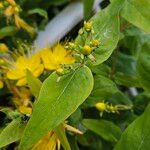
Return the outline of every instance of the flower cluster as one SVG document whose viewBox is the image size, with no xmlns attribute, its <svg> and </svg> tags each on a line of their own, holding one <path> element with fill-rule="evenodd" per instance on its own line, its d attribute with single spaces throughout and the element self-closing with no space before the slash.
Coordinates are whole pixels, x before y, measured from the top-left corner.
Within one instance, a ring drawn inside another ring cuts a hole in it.
<svg viewBox="0 0 150 150">
<path fill-rule="evenodd" d="M 100 112 L 100 116 L 102 116 L 104 112 L 111 113 L 119 113 L 120 110 L 128 110 L 132 109 L 132 106 L 122 105 L 117 105 L 113 106 L 112 104 L 101 102 L 100 102 L 95 105 L 96 109 L 98 109 Z"/>
<path fill-rule="evenodd" d="M 79 60 L 83 62 L 85 62 L 87 57 L 89 59 L 92 61 L 96 61 L 96 60 L 92 53 L 100 46 L 100 40 L 96 38 L 96 37 L 93 26 L 92 22 L 84 22 L 84 24 L 83 28 L 80 29 L 78 35 L 79 33 L 78 39 L 74 42 L 69 42 L 67 46 L 66 47 L 66 48 L 76 51 L 76 55 L 80 57 Z"/>
</svg>

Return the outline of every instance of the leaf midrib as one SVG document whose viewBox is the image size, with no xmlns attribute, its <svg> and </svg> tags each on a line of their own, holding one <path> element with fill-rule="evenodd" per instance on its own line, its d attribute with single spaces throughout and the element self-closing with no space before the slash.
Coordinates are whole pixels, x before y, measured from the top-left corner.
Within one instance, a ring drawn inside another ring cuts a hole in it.
<svg viewBox="0 0 150 150">
<path fill-rule="evenodd" d="M 52 105 L 50 110 L 48 111 L 51 112 L 55 109 L 55 107 L 58 103 L 60 100 L 60 99 L 65 92 L 68 87 L 73 79 L 78 70 L 79 69 L 75 70 L 70 79 L 60 94 L 56 100 Z M 43 118 L 44 122 L 46 119 L 47 118 Z M 39 123 L 42 124 L 42 123 L 43 122 Z"/>
</svg>

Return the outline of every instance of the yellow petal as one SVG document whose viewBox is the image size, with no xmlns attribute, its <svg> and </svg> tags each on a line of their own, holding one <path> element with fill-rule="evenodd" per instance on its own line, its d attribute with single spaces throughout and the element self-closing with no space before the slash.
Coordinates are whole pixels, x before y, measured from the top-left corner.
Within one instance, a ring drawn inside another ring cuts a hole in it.
<svg viewBox="0 0 150 150">
<path fill-rule="evenodd" d="M 22 70 L 27 68 L 28 64 L 28 59 L 25 57 L 24 56 L 20 56 L 17 60 L 16 63 L 16 67 L 21 69 Z"/>
<path fill-rule="evenodd" d="M 72 55 L 71 51 L 66 51 L 66 50 L 61 44 L 57 44 L 53 49 L 53 51 L 50 49 L 43 49 L 41 52 L 41 57 L 43 61 L 44 67 L 48 70 L 56 70 L 62 66 L 60 65 L 67 64 L 71 64 L 75 62 L 75 60 L 72 56 Z"/>
<path fill-rule="evenodd" d="M 25 106 L 21 106 L 20 105 L 19 110 L 22 114 L 32 114 L 32 108 L 30 107 Z"/>
<path fill-rule="evenodd" d="M 21 28 L 32 34 L 35 32 L 34 28 L 29 25 L 22 19 L 17 15 L 15 15 L 15 23 L 18 28 Z"/>
<path fill-rule="evenodd" d="M 44 66 L 45 69 L 50 70 L 56 70 L 59 65 L 55 60 L 55 59 L 51 50 L 52 49 L 45 49 L 41 50 L 41 56 Z"/>
<path fill-rule="evenodd" d="M 31 72 L 36 70 L 39 66 L 41 64 L 41 60 L 39 55 L 34 55 L 28 59 L 28 68 Z"/>
<path fill-rule="evenodd" d="M 50 133 L 41 139 L 32 149 L 33 150 L 55 150 L 56 149 L 57 141 L 58 140 L 56 134 L 54 132 L 50 132 Z"/>
<path fill-rule="evenodd" d="M 71 64 L 75 62 L 75 60 L 72 56 L 72 55 L 71 51 L 67 51 L 61 44 L 60 44 L 56 45 L 56 47 L 54 48 L 54 52 L 53 53 L 55 57 L 59 64 Z"/>
<path fill-rule="evenodd" d="M 16 6 L 16 2 L 13 0 L 7 0 L 12 6 Z"/>
<path fill-rule="evenodd" d="M 36 77 L 38 77 L 43 73 L 44 67 L 42 64 L 40 64 L 37 69 L 33 72 L 33 75 Z"/>
<path fill-rule="evenodd" d="M 24 70 L 16 69 L 11 69 L 13 70 L 9 70 L 6 75 L 8 79 L 15 80 L 22 78 L 25 76 L 25 72 L 22 71 Z"/>
<path fill-rule="evenodd" d="M 55 54 L 53 55 L 59 58 L 63 58 L 66 54 L 66 51 L 64 47 L 60 44 L 57 44 L 54 48 L 53 54 Z"/>
<path fill-rule="evenodd" d="M 18 86 L 22 86 L 26 85 L 26 82 L 27 84 L 26 78 L 21 78 L 23 79 L 19 79 L 16 84 Z"/>
<path fill-rule="evenodd" d="M 75 63 L 75 59 L 72 55 L 72 52 L 71 51 L 67 51 L 67 53 L 65 57 L 64 58 L 64 62 L 62 63 L 67 64 L 71 64 Z"/>
<path fill-rule="evenodd" d="M 47 150 L 55 150 L 56 149 L 57 141 L 57 137 L 55 133 L 51 136 L 51 137 L 47 145 Z"/>
<path fill-rule="evenodd" d="M 11 6 L 8 6 L 5 11 L 4 13 L 6 17 L 10 17 L 14 14 L 15 10 L 15 8 Z"/>
</svg>

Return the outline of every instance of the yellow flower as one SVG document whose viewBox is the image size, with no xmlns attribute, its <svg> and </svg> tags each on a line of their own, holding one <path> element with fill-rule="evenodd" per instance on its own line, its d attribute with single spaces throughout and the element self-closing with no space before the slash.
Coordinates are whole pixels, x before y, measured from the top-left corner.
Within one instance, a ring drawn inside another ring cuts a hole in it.
<svg viewBox="0 0 150 150">
<path fill-rule="evenodd" d="M 33 55 L 32 57 L 28 58 L 24 56 L 20 56 L 16 61 L 12 67 L 8 69 L 7 76 L 8 79 L 14 80 L 18 80 L 16 84 L 18 86 L 22 86 L 26 84 L 27 83 L 26 78 L 26 71 L 27 69 L 36 77 L 40 76 L 42 73 L 44 69 L 43 64 L 42 66 L 41 61 L 39 55 Z"/>
<path fill-rule="evenodd" d="M 56 134 L 52 131 L 50 132 L 37 143 L 31 150 L 56 150 L 57 148 L 60 149 L 60 142 Z"/>
<path fill-rule="evenodd" d="M 0 52 L 3 53 L 7 52 L 8 48 L 5 44 L 1 43 L 0 46 Z"/>
<path fill-rule="evenodd" d="M 59 150 L 60 148 L 60 144 L 61 144 L 59 139 L 54 131 L 52 131 L 50 132 L 37 143 L 31 150 L 57 150 L 55 149 Z M 67 130 L 75 133 L 80 134 L 82 135 L 83 133 L 77 129 L 71 126 L 64 123 L 63 126 L 64 130 L 67 129 Z"/>
<path fill-rule="evenodd" d="M 75 60 L 72 55 L 72 53 L 69 49 L 68 52 L 61 44 L 57 44 L 53 49 L 50 49 L 46 48 L 42 50 L 41 49 L 40 55 L 41 53 L 41 58 L 42 58 L 45 69 L 50 70 L 57 70 L 61 68 L 61 65 L 68 64 L 72 64 L 76 61 Z"/>
</svg>

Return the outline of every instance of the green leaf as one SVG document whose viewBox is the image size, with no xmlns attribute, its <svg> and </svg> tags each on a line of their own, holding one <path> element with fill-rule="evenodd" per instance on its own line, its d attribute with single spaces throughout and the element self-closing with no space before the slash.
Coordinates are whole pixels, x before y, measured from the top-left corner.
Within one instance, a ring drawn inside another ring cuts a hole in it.
<svg viewBox="0 0 150 150">
<path fill-rule="evenodd" d="M 1 29 L 0 30 L 0 39 L 4 39 L 3 38 L 8 36 L 12 36 L 18 31 L 17 27 L 13 26 L 7 26 Z"/>
<path fill-rule="evenodd" d="M 127 75 L 119 72 L 115 74 L 115 82 L 120 85 L 123 85 L 129 87 L 141 87 L 141 86 L 137 77 L 129 75 Z"/>
<path fill-rule="evenodd" d="M 150 91 L 150 46 L 148 44 L 144 44 L 146 45 L 143 45 L 142 49 L 139 55 L 139 57 L 137 63 L 137 71 L 139 79 L 139 80 L 141 84 L 145 90 Z"/>
<path fill-rule="evenodd" d="M 149 118 L 150 110 L 150 105 L 148 105 L 148 106 L 144 113 L 139 117 L 132 123 L 131 123 L 128 127 L 123 133 L 120 140 L 119 141 L 115 148 L 115 150 L 149 150 L 150 144 L 150 130 L 149 132 L 150 126 L 150 116 Z"/>
<path fill-rule="evenodd" d="M 43 17 L 47 20 L 48 20 L 48 15 L 46 11 L 40 8 L 34 8 L 36 9 L 29 10 L 28 13 L 30 15 L 34 14 L 38 14 Z"/>
<path fill-rule="evenodd" d="M 40 89 L 42 85 L 42 82 L 40 80 L 33 76 L 33 74 L 28 70 L 27 69 L 26 76 L 28 85 L 33 95 L 37 98 L 39 94 Z"/>
<path fill-rule="evenodd" d="M 119 41 L 123 44 L 121 45 L 122 49 L 125 49 L 126 53 L 128 50 L 128 54 L 130 52 L 132 56 L 134 56 L 137 60 L 137 58 L 142 47 L 144 43 L 149 43 L 150 39 L 150 34 L 145 33 L 145 32 L 138 28 L 132 25 L 131 25 L 127 27 L 124 32 L 125 37 L 124 38 L 122 41 Z M 126 24 L 128 24 L 127 22 Z"/>
<path fill-rule="evenodd" d="M 112 59 L 111 65 L 112 63 L 113 65 L 113 61 L 116 60 L 116 63 L 114 64 L 115 68 L 115 70 L 118 70 L 116 71 L 121 72 L 127 75 L 130 75 L 135 76 L 136 74 L 136 60 L 134 56 L 133 58 L 133 56 L 118 52 L 117 56 L 114 55 Z"/>
<path fill-rule="evenodd" d="M 114 0 L 117 2 L 115 4 L 111 4 L 105 9 L 96 14 L 91 20 L 93 22 L 93 26 L 95 33 L 93 38 L 99 39 L 100 43 L 100 46 L 92 53 L 96 59 L 96 62 L 94 62 L 91 64 L 97 65 L 107 60 L 112 53 L 113 51 L 116 47 L 119 39 L 120 31 L 120 26 L 119 13 L 122 6 L 122 1 L 118 1 Z M 89 40 L 86 36 L 88 35 L 84 34 L 83 35 L 79 35 L 76 40 L 76 44 L 79 45 L 83 46 L 85 44 L 89 44 Z M 83 42 L 83 36 L 86 38 L 85 42 Z"/>
<path fill-rule="evenodd" d="M 93 77 L 91 72 L 89 68 L 85 66 L 77 69 L 71 73 L 70 73 L 66 75 L 62 76 L 59 82 L 57 82 L 58 76 L 56 73 L 51 74 L 43 83 L 40 91 L 38 100 L 36 101 L 35 106 L 33 110 L 33 113 L 25 131 L 23 137 L 21 141 L 20 148 L 22 150 L 26 150 L 35 144 L 42 137 L 57 126 L 66 119 L 77 109 L 79 105 L 83 103 L 84 101 L 89 95 L 93 87 Z"/>
<path fill-rule="evenodd" d="M 25 127 L 25 123 L 24 125 L 21 121 L 21 118 L 18 118 L 12 121 L 12 122 L 8 124 L 9 125 L 5 127 L 7 128 L 4 128 L 0 134 L 0 148 L 12 143 L 18 141 L 21 137 Z"/>
<path fill-rule="evenodd" d="M 136 26 L 140 28 L 146 32 L 149 32 L 150 34 L 150 12 L 149 14 L 150 10 L 150 1 L 148 0 L 125 0 L 124 6 L 122 10 L 121 15 L 128 21 Z"/>
<path fill-rule="evenodd" d="M 27 76 L 27 81 L 31 91 L 33 95 L 37 98 L 39 94 L 41 86 L 42 86 L 42 82 L 40 80 L 33 76 L 33 74 L 28 70 L 27 69 L 27 74 L 26 78 Z M 55 133 L 56 133 L 58 137 L 61 142 L 61 143 L 63 146 L 65 150 L 69 150 L 70 148 L 65 132 L 65 131 L 62 124 L 59 125 L 59 126 L 55 128 Z"/>
<path fill-rule="evenodd" d="M 117 92 L 118 92 L 118 90 L 114 82 L 110 80 L 110 79 L 100 75 L 98 75 L 94 77 L 94 87 L 91 94 L 90 95 L 85 103 L 91 106 L 96 106 L 94 105 L 98 102 L 100 102 L 108 98 Z"/>
<path fill-rule="evenodd" d="M 104 64 L 99 64 L 101 65 L 92 66 L 91 69 L 92 73 L 96 74 L 97 75 L 103 75 L 101 76 L 109 77 L 111 73 L 111 69 L 108 65 Z"/>
<path fill-rule="evenodd" d="M 99 135 L 104 139 L 107 141 L 113 142 L 117 142 L 119 139 L 121 135 L 121 129 L 113 123 L 109 121 L 103 120 L 88 119 L 84 119 L 83 121 L 83 125 L 94 132 Z"/>
<path fill-rule="evenodd" d="M 69 143 L 66 136 L 65 131 L 63 124 L 61 124 L 55 128 L 54 131 L 58 137 L 62 145 L 65 150 L 71 150 Z"/>
<path fill-rule="evenodd" d="M 92 10 L 93 6 L 94 0 L 88 0 L 88 3 L 87 0 L 82 1 L 84 2 L 84 18 L 85 20 L 89 19 L 89 18 L 91 15 Z"/>
<path fill-rule="evenodd" d="M 133 105 L 132 102 L 126 94 L 127 93 L 124 93 L 120 91 L 119 91 L 113 95 L 111 95 L 113 96 L 109 98 L 108 101 L 110 103 L 117 105 L 117 104 L 130 105 L 130 106 Z"/>
</svg>

